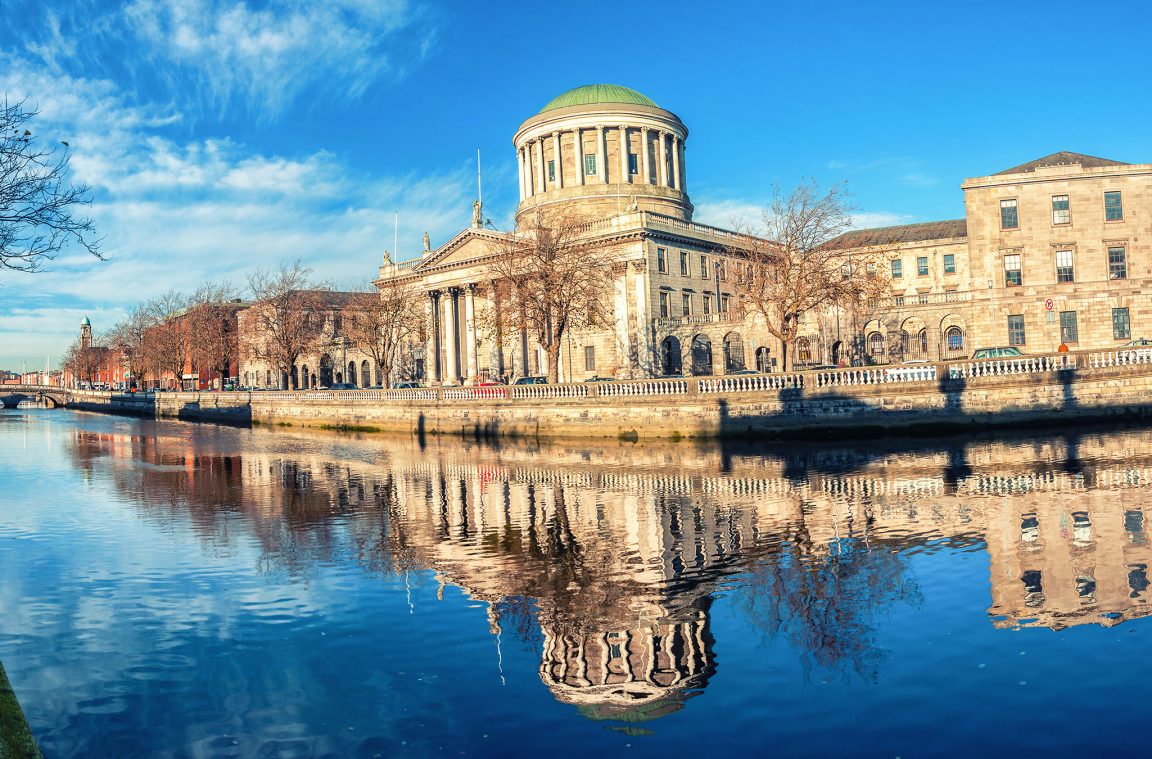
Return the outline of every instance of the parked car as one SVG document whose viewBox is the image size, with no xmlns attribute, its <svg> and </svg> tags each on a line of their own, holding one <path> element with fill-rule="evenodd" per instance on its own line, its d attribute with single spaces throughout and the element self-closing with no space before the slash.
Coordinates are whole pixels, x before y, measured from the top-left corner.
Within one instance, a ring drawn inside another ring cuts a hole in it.
<svg viewBox="0 0 1152 759">
<path fill-rule="evenodd" d="M 744 369 L 735 371 L 729 373 L 729 376 L 734 376 L 757 375 L 761 373 L 757 371 L 750 369 Z"/>
<path fill-rule="evenodd" d="M 398 382 L 393 384 L 393 389 L 417 389 L 423 387 L 420 383 L 413 381 L 406 381 L 402 382 Z"/>
<path fill-rule="evenodd" d="M 1127 343 L 1125 347 L 1152 347 L 1152 339 L 1144 338 L 1137 338 L 1139 339 L 1134 339 Z"/>
<path fill-rule="evenodd" d="M 355 390 L 360 389 L 356 385 L 349 383 L 334 383 L 330 389 L 335 390 Z"/>
<path fill-rule="evenodd" d="M 996 346 L 998 347 L 981 348 L 975 349 L 972 354 L 971 358 L 975 360 L 984 359 L 1015 357 L 1024 355 L 1022 351 L 1018 348 L 1013 346 Z"/>
<path fill-rule="evenodd" d="M 477 383 L 477 386 L 482 387 L 503 386 L 507 384 L 501 380 L 497 379 L 487 379 L 489 380 L 484 380 Z"/>
<path fill-rule="evenodd" d="M 525 376 L 517 379 L 512 383 L 515 385 L 529 385 L 548 384 L 547 378 L 543 376 Z"/>
<path fill-rule="evenodd" d="M 594 375 L 594 376 L 587 378 L 584 382 L 588 383 L 599 382 L 612 382 L 616 379 L 612 377 L 607 377 Z"/>
</svg>

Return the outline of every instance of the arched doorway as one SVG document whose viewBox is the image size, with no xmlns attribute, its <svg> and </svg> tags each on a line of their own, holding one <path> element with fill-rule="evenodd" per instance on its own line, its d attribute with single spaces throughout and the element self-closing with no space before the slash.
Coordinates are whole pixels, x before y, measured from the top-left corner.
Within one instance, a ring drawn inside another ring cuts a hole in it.
<svg viewBox="0 0 1152 759">
<path fill-rule="evenodd" d="M 756 349 L 755 355 L 756 369 L 762 373 L 767 373 L 770 368 L 770 349 L 762 346 Z"/>
<path fill-rule="evenodd" d="M 835 366 L 840 366 L 842 361 L 844 358 L 844 346 L 842 341 L 835 341 L 831 348 L 831 363 Z"/>
<path fill-rule="evenodd" d="M 713 374 L 712 365 L 712 352 L 711 341 L 706 335 L 698 334 L 693 338 L 692 347 L 692 374 L 698 376 Z"/>
<path fill-rule="evenodd" d="M 804 365 L 812 363 L 812 353 L 811 340 L 806 337 L 799 337 L 796 342 L 796 351 L 795 364 L 800 365 Z"/>
<path fill-rule="evenodd" d="M 965 351 L 965 346 L 964 333 L 961 327 L 953 325 L 947 328 L 944 335 L 945 341 L 945 354 L 947 358 L 954 358 L 963 356 Z"/>
<path fill-rule="evenodd" d="M 735 372 L 744 370 L 746 366 L 744 352 L 744 348 L 741 336 L 736 332 L 730 332 L 724 339 L 724 359 L 725 373 L 730 374 Z"/>
<path fill-rule="evenodd" d="M 867 342 L 868 355 L 871 363 L 883 363 L 885 360 L 885 351 L 884 336 L 878 331 L 874 331 L 868 335 Z"/>
<path fill-rule="evenodd" d="M 330 387 L 333 383 L 333 361 L 330 355 L 325 354 L 320 358 L 319 376 L 318 380 L 321 387 Z"/>
<path fill-rule="evenodd" d="M 306 389 L 310 389 L 312 385 L 310 372 L 308 365 L 303 365 L 300 369 L 300 375 L 298 388 Z"/>
<path fill-rule="evenodd" d="M 664 375 L 679 375 L 683 373 L 681 346 L 679 339 L 674 336 L 668 336 L 661 342 L 661 373 Z"/>
<path fill-rule="evenodd" d="M 361 387 L 368 387 L 373 385 L 371 370 L 371 366 L 368 360 L 361 361 L 360 371 Z M 374 384 L 380 384 L 378 382 Z"/>
<path fill-rule="evenodd" d="M 357 378 L 357 368 L 356 363 L 353 361 L 348 364 L 346 377 L 349 384 L 358 385 Z"/>
</svg>

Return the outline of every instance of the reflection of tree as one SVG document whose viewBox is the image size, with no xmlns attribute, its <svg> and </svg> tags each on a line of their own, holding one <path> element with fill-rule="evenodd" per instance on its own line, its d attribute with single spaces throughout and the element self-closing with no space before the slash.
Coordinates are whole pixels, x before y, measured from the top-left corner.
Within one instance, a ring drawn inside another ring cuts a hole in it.
<svg viewBox="0 0 1152 759">
<path fill-rule="evenodd" d="M 917 581 L 910 575 L 905 556 L 883 542 L 850 535 L 833 539 L 826 546 L 812 543 L 801 511 L 799 520 L 782 536 L 776 548 L 751 565 L 745 597 L 750 622 L 772 637 L 783 635 L 798 650 L 805 669 L 822 668 L 854 672 L 873 683 L 885 655 L 875 644 L 876 618 L 885 608 L 900 603 L 918 603 L 921 599 Z"/>
</svg>

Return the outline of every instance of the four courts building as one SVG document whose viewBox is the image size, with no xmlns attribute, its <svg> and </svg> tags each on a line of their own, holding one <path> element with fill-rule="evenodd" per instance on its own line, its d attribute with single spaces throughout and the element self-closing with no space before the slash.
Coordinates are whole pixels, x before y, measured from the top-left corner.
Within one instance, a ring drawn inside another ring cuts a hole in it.
<svg viewBox="0 0 1152 759">
<path fill-rule="evenodd" d="M 1152 284 L 1152 168 L 1063 151 L 992 175 L 964 180 L 965 219 L 848 232 L 827 244 L 877 261 L 892 284 L 890 293 L 850 312 L 836 307 L 805 315 L 789 363 L 801 366 L 896 363 L 964 358 L 980 347 L 1012 345 L 1027 353 L 1114 347 L 1151 334 L 1152 305 L 1142 291 Z M 560 380 L 718 374 L 779 368 L 781 347 L 759 319 L 743 312 L 730 274 L 743 234 L 695 222 L 689 192 L 687 157 L 688 128 L 677 116 L 631 88 L 592 84 L 563 93 L 521 124 L 514 135 L 519 187 L 518 225 L 539 212 L 556 212 L 578 221 L 583 241 L 597 250 L 610 284 L 610 328 L 570 330 L 559 349 Z M 421 298 L 427 327 L 423 344 L 408 352 L 407 376 L 416 375 L 431 384 L 471 384 L 491 377 L 535 375 L 547 373 L 548 352 L 523 330 L 500 322 L 493 262 L 510 235 L 486 227 L 477 202 L 472 225 L 434 249 L 426 240 L 420 259 L 394 263 L 386 253 L 376 286 L 404 285 Z"/>
</svg>

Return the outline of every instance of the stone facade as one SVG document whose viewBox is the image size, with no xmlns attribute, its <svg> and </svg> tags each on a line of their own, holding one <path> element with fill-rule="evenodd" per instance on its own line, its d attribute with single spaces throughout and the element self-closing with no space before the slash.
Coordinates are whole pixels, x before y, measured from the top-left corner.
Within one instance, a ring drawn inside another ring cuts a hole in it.
<svg viewBox="0 0 1152 759">
<path fill-rule="evenodd" d="M 1152 283 L 1152 164 L 1129 164 L 1072 153 L 1058 153 L 993 175 L 969 179 L 964 184 L 966 219 L 851 232 L 838 239 L 835 244 L 883 254 L 892 264 L 893 297 L 876 305 L 876 313 L 858 337 L 870 363 L 926 358 L 935 360 L 965 357 L 978 347 L 1015 345 L 1028 354 L 1056 352 L 1062 344 L 1072 350 L 1096 350 L 1123 346 L 1133 339 L 1152 336 L 1152 303 L 1143 293 Z"/>
</svg>

